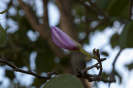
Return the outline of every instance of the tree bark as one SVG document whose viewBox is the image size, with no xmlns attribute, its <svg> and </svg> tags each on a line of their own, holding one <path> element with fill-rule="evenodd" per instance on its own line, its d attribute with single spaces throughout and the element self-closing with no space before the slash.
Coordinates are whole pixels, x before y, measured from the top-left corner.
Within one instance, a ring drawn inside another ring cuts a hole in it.
<svg viewBox="0 0 133 88">
<path fill-rule="evenodd" d="M 60 21 L 60 25 L 62 30 L 66 33 L 72 38 L 77 41 L 79 41 L 78 34 L 74 23 L 73 22 L 73 17 L 71 13 L 71 0 L 57 0 L 57 5 L 60 11 L 60 16 L 61 14 Z M 73 52 L 75 53 L 72 53 L 70 58 L 71 66 L 69 66 L 68 71 L 69 69 L 69 73 L 74 74 L 76 73 L 76 69 L 84 69 L 86 67 L 85 62 L 83 59 L 84 57 L 84 55 L 78 52 Z M 83 79 L 80 79 L 82 82 L 84 86 L 84 88 L 90 88 L 90 84 L 87 80 Z M 71 71 L 70 69 L 71 67 Z"/>
</svg>

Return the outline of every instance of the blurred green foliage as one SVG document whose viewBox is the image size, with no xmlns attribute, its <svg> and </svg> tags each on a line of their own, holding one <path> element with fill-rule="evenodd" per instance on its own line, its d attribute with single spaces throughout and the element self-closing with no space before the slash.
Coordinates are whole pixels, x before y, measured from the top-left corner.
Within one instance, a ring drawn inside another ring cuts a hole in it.
<svg viewBox="0 0 133 88">
<path fill-rule="evenodd" d="M 128 70 L 131 71 L 133 68 L 133 62 L 130 63 L 125 65 Z"/>
<path fill-rule="evenodd" d="M 1 46 L 4 42 L 6 38 L 6 33 L 3 27 L 0 25 L 0 44 Z"/>
</svg>

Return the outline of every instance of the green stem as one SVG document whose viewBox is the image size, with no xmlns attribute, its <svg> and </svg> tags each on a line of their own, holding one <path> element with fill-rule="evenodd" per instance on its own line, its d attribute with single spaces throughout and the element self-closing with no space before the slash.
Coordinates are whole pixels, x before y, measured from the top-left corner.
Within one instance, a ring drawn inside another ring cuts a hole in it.
<svg viewBox="0 0 133 88">
<path fill-rule="evenodd" d="M 81 47 L 80 47 L 79 51 L 85 55 L 91 57 L 89 58 L 97 59 L 95 60 L 99 59 L 95 56 L 94 56 L 86 51 Z"/>
<path fill-rule="evenodd" d="M 78 50 L 85 55 L 90 57 L 91 58 L 94 56 L 86 51 L 82 48 L 82 47 Z"/>
<path fill-rule="evenodd" d="M 80 50 L 76 50 L 84 54 L 85 55 L 90 57 L 91 58 L 98 60 L 98 57 L 89 53 L 83 49 L 79 43 L 75 41 L 70 37 L 75 44 L 76 44 L 79 49 Z"/>
</svg>

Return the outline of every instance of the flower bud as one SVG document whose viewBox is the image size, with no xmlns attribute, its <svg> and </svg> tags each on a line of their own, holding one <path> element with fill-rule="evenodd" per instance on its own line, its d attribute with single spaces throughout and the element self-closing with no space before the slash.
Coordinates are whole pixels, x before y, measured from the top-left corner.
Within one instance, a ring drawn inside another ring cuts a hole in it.
<svg viewBox="0 0 133 88">
<path fill-rule="evenodd" d="M 51 26 L 51 29 L 52 39 L 57 46 L 61 48 L 73 51 L 74 50 L 79 50 L 78 45 L 77 47 L 77 43 L 76 45 L 74 41 L 73 43 L 73 40 L 65 33 L 57 27 L 55 27 Z"/>
</svg>

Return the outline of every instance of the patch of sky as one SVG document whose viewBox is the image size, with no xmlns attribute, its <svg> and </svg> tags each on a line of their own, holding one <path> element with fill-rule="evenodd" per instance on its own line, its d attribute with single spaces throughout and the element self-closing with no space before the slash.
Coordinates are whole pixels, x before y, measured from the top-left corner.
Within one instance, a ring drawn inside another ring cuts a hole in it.
<svg viewBox="0 0 133 88">
<path fill-rule="evenodd" d="M 7 18 L 7 23 L 9 26 L 8 31 L 7 29 L 7 33 L 13 33 L 17 31 L 18 29 L 18 23 L 9 18 L 8 20 Z"/>
<path fill-rule="evenodd" d="M 94 28 L 98 25 L 98 22 L 97 21 L 93 21 L 92 23 L 91 21 L 91 27 Z"/>
<path fill-rule="evenodd" d="M 80 38 L 78 39 L 84 39 L 86 35 L 86 33 L 84 32 L 80 32 L 78 37 Z"/>
<path fill-rule="evenodd" d="M 14 79 L 19 81 L 17 82 L 19 82 L 21 86 L 25 86 L 24 85 L 28 87 L 29 86 L 34 82 L 35 77 L 31 75 L 26 74 L 18 72 L 15 72 L 16 79 Z M 29 69 L 25 66 L 20 69 L 25 70 L 27 71 Z"/>
<path fill-rule="evenodd" d="M 19 6 L 19 4 L 18 0 L 12 0 L 13 2 L 12 1 L 13 5 L 14 6 Z M 6 1 L 7 0 L 5 0 L 5 1 Z"/>
<path fill-rule="evenodd" d="M 25 15 L 25 11 L 21 9 L 20 11 L 19 9 L 19 13 L 22 17 L 23 16 Z"/>
<path fill-rule="evenodd" d="M 30 55 L 30 60 L 29 58 L 30 62 L 30 67 L 33 72 L 36 68 L 35 61 L 37 54 L 34 50 Z"/>
<path fill-rule="evenodd" d="M 12 6 L 8 11 L 11 16 L 15 16 L 17 13 L 16 9 Z"/>
<path fill-rule="evenodd" d="M 43 8 L 43 1 L 41 0 L 35 0 L 34 3 L 35 1 L 34 5 L 35 3 L 35 8 L 36 14 L 38 17 L 42 17 L 43 15 L 44 13 L 45 15 Z"/>
<path fill-rule="evenodd" d="M 72 9 L 71 12 L 74 17 L 77 13 L 75 9 Z"/>
<path fill-rule="evenodd" d="M 50 2 L 48 4 L 48 10 L 49 8 L 48 12 L 49 20 L 49 24 L 50 26 L 54 26 L 58 25 L 58 24 L 60 20 L 60 13 L 58 7 L 54 4 Z"/>
<path fill-rule="evenodd" d="M 60 62 L 60 58 L 56 57 L 55 56 L 54 61 L 55 63 L 59 63 Z"/>
<path fill-rule="evenodd" d="M 2 65 L 2 68 L 0 65 L 0 79 L 1 85 L 0 83 L 1 88 L 7 88 L 8 87 L 10 82 L 9 78 L 5 77 L 5 69 Z"/>
<path fill-rule="evenodd" d="M 37 31 L 33 32 L 32 30 L 29 30 L 27 33 L 28 38 L 32 41 L 35 42 L 39 36 L 39 32 Z"/>
<path fill-rule="evenodd" d="M 114 20 L 113 27 L 111 28 L 115 29 L 115 31 L 119 34 L 121 34 L 122 31 L 125 25 L 126 24 L 120 24 L 120 22 L 116 20 L 115 22 Z"/>
<path fill-rule="evenodd" d="M 84 22 L 86 21 L 84 14 L 81 18 L 81 21 Z"/>
<path fill-rule="evenodd" d="M 100 15 L 98 15 L 98 18 L 102 20 L 103 18 L 104 20 L 104 16 Z"/>
<path fill-rule="evenodd" d="M 89 6 L 91 6 L 89 2 L 86 1 L 85 4 Z"/>
</svg>

